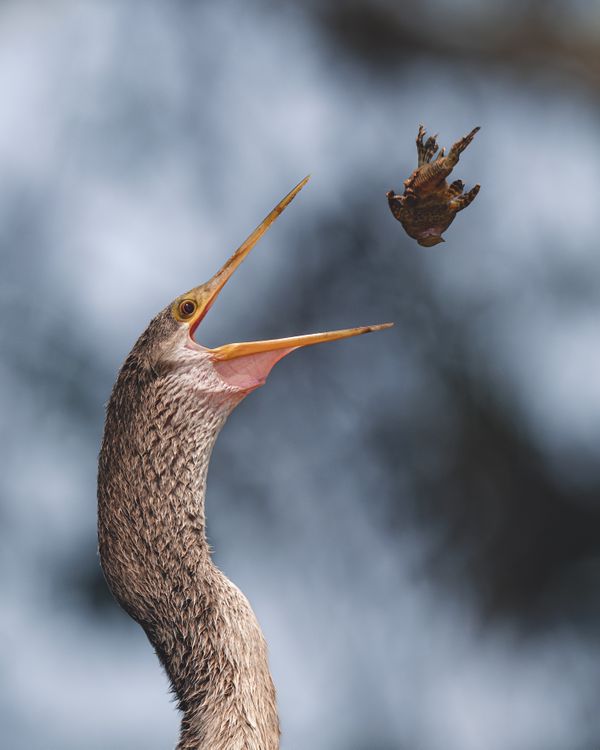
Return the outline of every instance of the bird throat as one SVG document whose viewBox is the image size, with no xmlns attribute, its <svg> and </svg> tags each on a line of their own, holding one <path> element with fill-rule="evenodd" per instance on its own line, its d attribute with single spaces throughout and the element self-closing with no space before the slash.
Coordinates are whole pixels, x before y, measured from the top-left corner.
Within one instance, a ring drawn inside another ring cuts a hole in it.
<svg viewBox="0 0 600 750">
<path fill-rule="evenodd" d="M 248 392 L 264 385 L 269 374 L 274 365 L 294 349 L 290 348 L 266 351 L 223 361 L 216 361 L 213 368 L 227 384 L 243 389 Z"/>
<path fill-rule="evenodd" d="M 276 750 L 279 746 L 279 725 L 265 642 L 254 614 L 245 596 L 213 564 L 205 534 L 204 500 L 208 465 L 216 437 L 237 401 L 216 402 L 187 394 L 173 377 L 148 377 L 127 362 L 120 374 L 108 405 L 104 437 L 99 462 L 98 493 L 99 548 L 102 567 L 112 592 L 125 611 L 143 627 L 167 673 L 183 714 L 179 750 Z"/>
</svg>

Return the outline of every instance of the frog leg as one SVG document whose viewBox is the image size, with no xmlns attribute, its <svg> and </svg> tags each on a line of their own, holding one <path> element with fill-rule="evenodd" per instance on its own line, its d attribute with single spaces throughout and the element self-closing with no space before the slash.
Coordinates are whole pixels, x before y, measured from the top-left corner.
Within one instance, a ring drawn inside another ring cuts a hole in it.
<svg viewBox="0 0 600 750">
<path fill-rule="evenodd" d="M 462 195 L 464 189 L 464 185 L 463 181 L 459 179 L 452 182 L 448 188 L 447 192 L 449 199 L 452 199 Z"/>
<path fill-rule="evenodd" d="M 403 211 L 404 197 L 400 195 L 395 194 L 393 190 L 389 190 L 387 194 L 388 201 L 390 209 L 394 217 L 399 221 L 401 221 L 403 216 Z"/>
<path fill-rule="evenodd" d="M 450 203 L 451 208 L 456 212 L 458 212 L 462 210 L 471 204 L 479 192 L 480 190 L 480 185 L 476 184 L 473 188 L 471 188 L 468 192 L 453 199 Z"/>
<path fill-rule="evenodd" d="M 424 138 L 426 131 L 422 124 L 421 126 L 420 124 L 416 140 L 418 159 L 418 167 L 430 162 L 438 149 L 437 140 L 437 135 L 431 136 L 424 142 Z"/>
<path fill-rule="evenodd" d="M 445 159 L 447 163 L 447 166 L 450 170 L 458 163 L 460 155 L 468 146 L 472 141 L 477 132 L 480 130 L 480 126 L 476 127 L 468 134 L 455 143 L 454 143 Z"/>
</svg>

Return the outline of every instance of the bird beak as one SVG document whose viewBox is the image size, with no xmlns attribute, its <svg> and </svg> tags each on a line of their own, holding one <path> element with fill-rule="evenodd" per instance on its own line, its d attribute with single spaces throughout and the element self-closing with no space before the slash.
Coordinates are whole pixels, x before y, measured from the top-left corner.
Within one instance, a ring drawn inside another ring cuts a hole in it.
<svg viewBox="0 0 600 750">
<path fill-rule="evenodd" d="M 335 340 L 351 337 L 392 327 L 394 323 L 386 323 L 382 324 L 371 325 L 325 332 L 275 339 L 228 344 L 209 350 L 215 360 L 224 361 L 253 354 L 283 350 L 289 351 L 302 347 Z"/>
<path fill-rule="evenodd" d="M 270 371 L 273 364 L 294 349 L 323 342 L 351 337 L 391 327 L 392 323 L 379 324 L 277 339 L 227 344 L 213 349 L 206 349 L 216 363 L 272 352 L 271 356 L 258 357 Z M 308 175 L 281 200 L 212 278 L 209 282 L 184 296 L 193 296 L 199 301 L 198 310 L 190 324 L 190 336 L 204 317 L 231 276 L 271 225 L 309 180 Z"/>
<path fill-rule="evenodd" d="M 275 220 L 289 204 L 309 180 L 311 176 L 307 176 L 286 195 L 273 209 L 212 278 L 200 288 L 202 292 L 202 298 L 197 315 L 190 326 L 191 335 L 211 307 L 225 285 L 239 266 Z M 198 290 L 192 290 L 191 295 Z"/>
</svg>

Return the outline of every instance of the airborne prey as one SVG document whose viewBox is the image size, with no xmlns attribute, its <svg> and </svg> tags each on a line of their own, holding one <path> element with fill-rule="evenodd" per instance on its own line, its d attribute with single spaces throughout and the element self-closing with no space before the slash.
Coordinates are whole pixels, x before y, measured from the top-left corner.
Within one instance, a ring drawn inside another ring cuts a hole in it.
<svg viewBox="0 0 600 750">
<path fill-rule="evenodd" d="M 451 224 L 457 213 L 467 207 L 476 197 L 480 189 L 479 183 L 464 194 L 464 183 L 460 180 L 456 180 L 449 185 L 446 180 L 459 160 L 460 155 L 469 145 L 480 128 L 476 127 L 468 134 L 455 143 L 446 157 L 443 147 L 433 160 L 438 148 L 436 136 L 431 136 L 424 143 L 425 129 L 420 124 L 416 141 L 418 157 L 418 167 L 404 183 L 404 195 L 396 195 L 393 190 L 388 191 L 387 196 L 390 208 L 394 216 L 402 225 L 409 236 L 416 240 L 422 246 L 429 247 L 445 241 L 441 236 Z"/>
</svg>

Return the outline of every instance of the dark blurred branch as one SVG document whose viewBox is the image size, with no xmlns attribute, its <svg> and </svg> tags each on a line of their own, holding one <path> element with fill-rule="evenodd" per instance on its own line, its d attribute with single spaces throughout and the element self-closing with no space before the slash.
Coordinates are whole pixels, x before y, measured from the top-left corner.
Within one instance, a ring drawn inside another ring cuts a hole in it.
<svg viewBox="0 0 600 750">
<path fill-rule="evenodd" d="M 528 76 L 557 76 L 596 89 L 600 89 L 600 45 L 598 36 L 586 35 L 569 22 L 569 13 L 557 3 L 517 2 L 491 3 L 474 13 L 472 8 L 455 8 L 444 14 L 436 13 L 436 3 L 426 2 L 408 4 L 388 1 L 354 0 L 348 3 L 328 2 L 315 2 L 310 6 L 315 22 L 349 55 L 379 69 L 383 74 L 397 75 L 399 67 L 418 60 L 437 59 L 460 65 L 497 66 Z"/>
</svg>

